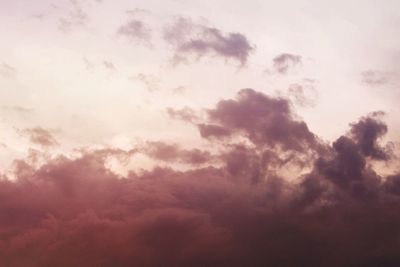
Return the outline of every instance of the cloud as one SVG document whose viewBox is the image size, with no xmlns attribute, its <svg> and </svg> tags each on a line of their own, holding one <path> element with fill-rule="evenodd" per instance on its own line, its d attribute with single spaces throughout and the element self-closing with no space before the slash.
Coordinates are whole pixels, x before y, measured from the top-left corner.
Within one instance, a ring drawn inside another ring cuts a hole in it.
<svg viewBox="0 0 400 267">
<path fill-rule="evenodd" d="M 197 60 L 205 56 L 217 56 L 227 60 L 233 60 L 239 62 L 241 66 L 245 65 L 250 55 L 254 48 L 243 34 L 234 32 L 228 33 L 224 33 L 219 29 L 198 24 L 196 24 L 187 19 L 180 17 L 172 24 L 165 27 L 163 35 L 165 40 L 176 50 L 172 61 L 176 64 L 189 61 L 192 55 Z"/>
<path fill-rule="evenodd" d="M 13 105 L 15 106 L 1 106 L 2 110 L 13 112 L 14 112 L 22 116 L 28 115 L 33 113 L 34 111 L 34 109 L 21 106 L 17 105 Z"/>
<path fill-rule="evenodd" d="M 130 9 L 126 11 L 126 14 L 130 15 L 134 17 L 140 15 L 147 14 L 151 13 L 151 12 L 145 9 L 137 8 L 133 8 L 135 9 Z"/>
<path fill-rule="evenodd" d="M 360 118 L 358 122 L 350 124 L 351 128 L 348 134 L 340 137 L 333 143 L 332 148 L 331 155 L 326 155 L 321 157 L 316 161 L 316 165 L 318 172 L 325 176 L 339 186 L 356 191 L 352 193 L 368 196 L 376 195 L 377 185 L 381 182 L 378 176 L 368 163 L 372 160 L 379 160 L 388 161 L 390 158 L 390 153 L 380 146 L 379 141 L 387 132 L 387 126 L 376 115 L 382 115 L 378 112 L 365 117 Z"/>
<path fill-rule="evenodd" d="M 197 115 L 195 111 L 190 108 L 186 107 L 185 107 L 181 109 L 167 108 L 167 112 L 170 117 L 170 118 L 175 119 L 182 120 L 188 122 L 193 122 L 199 120 L 199 116 Z"/>
<path fill-rule="evenodd" d="M 116 71 L 116 68 L 113 62 L 105 60 L 104 62 L 103 60 L 103 64 L 105 68 L 112 71 Z"/>
<path fill-rule="evenodd" d="M 225 136 L 230 132 L 235 132 L 239 134 L 243 134 L 253 143 L 261 146 L 278 147 L 284 150 L 290 150 L 303 151 L 309 148 L 317 145 L 317 140 L 315 135 L 309 131 L 307 125 L 303 122 L 295 119 L 290 107 L 288 100 L 283 98 L 273 98 L 252 89 L 243 89 L 238 94 L 236 99 L 218 101 L 216 108 L 208 110 L 209 121 L 216 125 L 220 125 L 219 129 L 214 126 L 208 127 L 208 131 L 218 132 L 221 136 Z M 203 127 L 203 132 L 207 129 Z"/>
<path fill-rule="evenodd" d="M 289 85 L 288 92 L 288 98 L 292 100 L 294 104 L 300 107 L 314 107 L 316 104 L 318 97 L 318 93 L 314 86 L 314 82 L 315 81 L 306 79 L 300 83 L 294 83 Z"/>
<path fill-rule="evenodd" d="M 22 131 L 22 135 L 23 134 L 29 137 L 29 138 L 32 143 L 40 145 L 44 147 L 48 147 L 58 145 L 58 143 L 51 133 L 48 131 L 40 127 L 35 127 L 37 128 L 31 128 L 25 129 Z"/>
<path fill-rule="evenodd" d="M 182 85 L 175 87 L 171 89 L 172 93 L 175 95 L 184 95 L 188 88 L 185 86 Z"/>
<path fill-rule="evenodd" d="M 228 137 L 232 135 L 232 131 L 224 127 L 219 125 L 209 124 L 198 124 L 198 127 L 201 137 L 208 139 L 211 138 L 221 138 Z"/>
<path fill-rule="evenodd" d="M 15 161 L 14 180 L 3 175 L 0 179 L 0 213 L 7 216 L 0 216 L 0 257 L 4 266 L 192 266 L 325 266 L 329 267 L 348 266 L 399 266 L 398 233 L 400 229 L 400 175 L 396 173 L 386 177 L 379 175 L 373 168 L 373 162 L 391 160 L 382 156 L 382 139 L 387 129 L 378 113 L 368 115 L 351 124 L 349 131 L 330 145 L 322 142 L 311 133 L 304 122 L 295 119 L 286 99 L 274 98 L 250 89 L 244 89 L 233 99 L 222 100 L 208 112 L 210 121 L 235 133 L 244 135 L 250 141 L 233 144 L 218 137 L 214 149 L 224 147 L 212 157 L 203 149 L 182 149 L 179 145 L 160 142 L 148 142 L 144 148 L 147 153 L 161 160 L 171 162 L 170 166 L 136 173 L 132 171 L 125 175 L 117 175 L 105 166 L 109 158 L 134 158 L 139 149 L 127 151 L 116 149 L 82 150 L 80 156 L 73 158 L 62 156 L 50 158 L 40 167 L 34 167 L 24 160 Z M 296 163 L 291 152 L 310 161 L 310 167 L 296 172 L 280 173 Z M 175 171 L 173 161 L 197 162 L 196 153 L 201 156 L 202 165 L 187 171 Z M 316 156 L 309 158 L 309 150 Z M 212 165 L 218 160 L 221 166 Z"/>
<path fill-rule="evenodd" d="M 144 148 L 144 152 L 151 157 L 160 160 L 168 162 L 178 162 L 192 164 L 196 165 L 197 164 L 209 163 L 212 158 L 211 153 L 197 149 L 186 150 L 188 149 L 182 149 L 176 144 L 169 144 L 161 142 L 148 142 L 146 147 Z"/>
<path fill-rule="evenodd" d="M 64 32 L 66 32 L 70 31 L 73 27 L 86 25 L 89 20 L 89 16 L 85 10 L 84 9 L 81 2 L 78 0 L 69 0 L 68 2 L 68 6 L 66 7 L 55 7 L 68 11 L 66 14 L 59 19 L 59 29 Z"/>
<path fill-rule="evenodd" d="M 91 71 L 95 69 L 95 64 L 85 56 L 85 57 L 82 58 L 83 64 L 84 62 L 85 68 L 86 70 Z"/>
<path fill-rule="evenodd" d="M 376 70 L 368 70 L 361 73 L 362 81 L 365 84 L 369 86 L 380 86 L 388 84 L 394 80 L 395 74 L 391 72 L 388 72 Z"/>
<path fill-rule="evenodd" d="M 136 80 L 142 83 L 149 92 L 153 92 L 159 90 L 160 88 L 160 77 L 159 79 L 156 75 L 140 73 L 136 75 L 130 77 L 131 80 Z"/>
<path fill-rule="evenodd" d="M 132 41 L 139 44 L 145 44 L 149 45 L 151 42 L 151 37 L 152 31 L 150 27 L 140 20 L 136 19 L 130 19 L 127 23 L 121 26 L 118 30 L 118 34 L 124 36 L 128 38 Z"/>
<path fill-rule="evenodd" d="M 367 157 L 371 157 L 377 160 L 386 160 L 388 157 L 388 153 L 384 151 L 384 148 L 379 147 L 377 142 L 381 138 L 387 133 L 388 129 L 385 123 L 376 118 L 385 114 L 382 112 L 373 112 L 370 116 L 361 118 L 357 123 L 351 124 L 351 134 L 353 138 L 356 142 L 359 147 L 360 151 Z"/>
<path fill-rule="evenodd" d="M 302 57 L 298 55 L 288 53 L 284 53 L 277 56 L 273 59 L 273 69 L 277 72 L 281 74 L 286 74 L 292 69 L 297 67 L 302 64 Z"/>
<path fill-rule="evenodd" d="M 0 76 L 4 78 L 12 78 L 16 76 L 17 72 L 17 70 L 13 67 L 8 64 L 3 62 L 0 66 Z"/>
</svg>

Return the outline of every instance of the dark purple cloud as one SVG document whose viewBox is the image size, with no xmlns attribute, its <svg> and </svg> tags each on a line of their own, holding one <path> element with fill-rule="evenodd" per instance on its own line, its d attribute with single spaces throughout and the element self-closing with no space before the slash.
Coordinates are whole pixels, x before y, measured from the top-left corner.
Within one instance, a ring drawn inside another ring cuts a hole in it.
<svg viewBox="0 0 400 267">
<path fill-rule="evenodd" d="M 245 65 L 251 52 L 255 49 L 254 48 L 243 34 L 234 32 L 230 33 L 224 33 L 219 29 L 202 25 L 196 24 L 187 19 L 182 18 L 178 18 L 172 25 L 168 25 L 164 30 L 164 39 L 175 48 L 174 63 L 178 63 L 186 61 L 192 56 L 198 59 L 208 55 L 221 57 L 227 60 L 231 59 L 237 61 L 242 65 Z"/>
<path fill-rule="evenodd" d="M 316 168 L 320 174 L 330 180 L 336 185 L 351 191 L 351 194 L 366 197 L 378 197 L 380 189 L 376 187 L 382 182 L 381 178 L 372 168 L 369 163 L 374 160 L 387 161 L 390 159 L 391 155 L 380 145 L 379 141 L 387 131 L 387 126 L 375 115 L 378 113 L 374 113 L 369 116 L 361 118 L 358 122 L 351 124 L 350 132 L 346 135 L 339 138 L 333 143 L 331 152 L 321 156 L 316 162 Z"/>
<path fill-rule="evenodd" d="M 362 118 L 356 123 L 351 124 L 351 129 L 350 133 L 355 140 L 361 152 L 365 156 L 373 158 L 377 160 L 386 160 L 388 157 L 388 153 L 381 147 L 379 147 L 378 143 L 379 139 L 383 137 L 387 133 L 388 129 L 385 123 L 374 117 L 384 114 L 381 112 L 374 112 L 371 116 Z"/>
<path fill-rule="evenodd" d="M 201 137 L 208 139 L 211 138 L 221 138 L 228 137 L 232 135 L 232 131 L 231 130 L 219 125 L 211 124 L 198 124 L 198 127 Z"/>
<path fill-rule="evenodd" d="M 32 167 L 26 160 L 15 161 L 15 180 L 0 175 L 0 264 L 11 267 L 24 266 L 40 267 L 47 266 L 192 266 L 236 266 L 324 266 L 329 267 L 352 266 L 368 267 L 377 266 L 394 267 L 400 264 L 398 249 L 400 226 L 400 177 L 398 173 L 385 177 L 374 171 L 372 163 L 377 160 L 389 161 L 389 156 L 382 157 L 382 138 L 387 131 L 386 126 L 375 112 L 351 124 L 349 132 L 339 138 L 331 145 L 320 142 L 308 129 L 305 123 L 294 119 L 287 100 L 268 96 L 250 89 L 241 90 L 236 99 L 221 100 L 213 109 L 208 110 L 210 120 L 250 141 L 232 145 L 231 140 L 218 139 L 219 154 L 211 157 L 209 152 L 198 149 L 186 150 L 174 144 L 156 142 L 145 144 L 145 152 L 164 161 L 203 162 L 197 168 L 186 171 L 173 170 L 173 164 L 166 168 L 159 167 L 139 173 L 131 172 L 125 175 L 117 175 L 106 167 L 108 158 L 130 158 L 143 149 L 127 151 L 117 149 L 83 150 L 80 157 L 73 159 L 62 156 L 48 160 L 39 168 Z M 298 163 L 292 159 L 294 154 L 311 162 L 302 172 L 292 172 L 287 179 L 278 172 Z M 316 157 L 309 157 L 311 150 Z"/>
<path fill-rule="evenodd" d="M 209 120 L 214 123 L 223 127 L 229 131 L 246 135 L 255 145 L 274 147 L 278 147 L 284 150 L 294 150 L 301 151 L 317 145 L 317 141 L 315 135 L 309 131 L 307 125 L 303 122 L 295 119 L 290 107 L 288 100 L 281 98 L 273 98 L 250 89 L 243 89 L 238 94 L 236 99 L 228 100 L 223 100 L 217 103 L 216 108 L 208 110 Z"/>
</svg>

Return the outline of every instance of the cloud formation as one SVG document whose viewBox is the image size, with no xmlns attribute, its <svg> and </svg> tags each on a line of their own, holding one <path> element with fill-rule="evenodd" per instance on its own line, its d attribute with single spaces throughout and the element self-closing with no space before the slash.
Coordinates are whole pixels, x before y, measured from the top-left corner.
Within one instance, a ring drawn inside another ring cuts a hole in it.
<svg viewBox="0 0 400 267">
<path fill-rule="evenodd" d="M 176 64 L 183 62 L 187 62 L 192 56 L 197 60 L 205 56 L 217 56 L 227 60 L 231 59 L 239 62 L 241 66 L 245 65 L 251 52 L 255 49 L 254 48 L 243 34 L 234 32 L 228 33 L 224 33 L 220 30 L 216 28 L 193 23 L 193 22 L 187 19 L 180 17 L 172 24 L 165 27 L 163 35 L 165 40 L 175 48 L 175 54 L 172 61 Z"/>
<path fill-rule="evenodd" d="M 273 69 L 277 72 L 281 74 L 286 74 L 292 69 L 297 67 L 302 64 L 302 57 L 298 55 L 288 53 L 284 53 L 277 56 L 273 59 Z"/>
<path fill-rule="evenodd" d="M 182 120 L 188 122 L 193 122 L 199 120 L 199 116 L 195 113 L 195 111 L 188 107 L 185 107 L 181 109 L 167 108 L 167 112 L 170 117 L 170 118 L 175 119 Z"/>
<path fill-rule="evenodd" d="M 367 85 L 370 86 L 380 86 L 385 85 L 391 82 L 392 82 L 395 77 L 395 73 L 382 71 L 376 70 L 368 70 L 361 73 L 362 82 Z"/>
<path fill-rule="evenodd" d="M 302 81 L 303 82 L 290 84 L 287 92 L 288 98 L 292 100 L 294 104 L 300 107 L 314 107 L 316 104 L 318 97 L 318 93 L 315 87 L 315 81 L 308 79 L 306 79 Z"/>
<path fill-rule="evenodd" d="M 15 68 L 4 62 L 2 62 L 0 66 L 0 76 L 4 78 L 12 78 L 16 76 L 17 72 L 17 70 Z"/>
<path fill-rule="evenodd" d="M 211 159 L 211 153 L 197 149 L 186 150 L 188 149 L 182 149 L 176 144 L 169 144 L 161 142 L 148 142 L 146 147 L 144 148 L 144 152 L 151 157 L 160 160 L 168 162 L 179 162 L 197 165 L 198 164 L 208 163 Z"/>
<path fill-rule="evenodd" d="M 115 67 L 114 63 L 110 61 L 104 60 L 103 62 L 103 66 L 107 69 L 112 71 L 116 71 L 117 68 Z"/>
<path fill-rule="evenodd" d="M 48 147 L 57 145 L 58 143 L 51 133 L 47 130 L 40 127 L 34 127 L 36 128 L 31 128 L 25 129 L 21 132 L 25 135 L 28 136 L 30 140 L 32 143 L 40 145 L 44 147 Z"/>
<path fill-rule="evenodd" d="M 307 125 L 303 122 L 295 119 L 292 112 L 288 100 L 281 98 L 273 98 L 252 89 L 243 89 L 238 94 L 236 99 L 218 101 L 215 109 L 208 110 L 209 120 L 214 123 L 226 129 L 223 132 L 221 128 L 212 127 L 213 129 L 208 128 L 208 135 L 212 135 L 212 132 L 220 135 L 223 133 L 234 132 L 245 135 L 256 145 L 263 145 L 274 148 L 278 147 L 284 150 L 290 150 L 303 151 L 318 144 L 315 135 L 309 131 Z"/>
<path fill-rule="evenodd" d="M 64 32 L 68 32 L 69 31 L 74 27 L 80 26 L 84 26 L 89 20 L 89 16 L 85 10 L 84 9 L 81 1 L 77 0 L 70 0 L 67 2 L 67 6 L 63 7 L 54 6 L 55 8 L 68 11 L 66 13 L 66 14 L 59 19 L 59 29 Z"/>
<path fill-rule="evenodd" d="M 156 76 L 151 74 L 139 73 L 130 77 L 131 80 L 136 80 L 142 83 L 145 87 L 145 89 L 149 91 L 149 92 L 153 92 L 159 90 L 160 88 L 160 82 L 161 82 L 160 78 Z"/>
<path fill-rule="evenodd" d="M 118 30 L 118 34 L 124 36 L 128 38 L 132 41 L 139 44 L 145 44 L 149 45 L 151 42 L 151 37 L 152 31 L 150 27 L 146 25 L 143 21 L 136 19 L 130 19 L 127 23 L 121 26 Z"/>
<path fill-rule="evenodd" d="M 311 132 L 303 121 L 296 119 L 287 99 L 271 97 L 251 89 L 244 89 L 233 99 L 221 100 L 214 108 L 207 110 L 208 130 L 222 148 L 217 156 L 199 149 L 190 150 L 182 149 L 177 145 L 159 142 L 146 143 L 145 151 L 154 157 L 171 163 L 170 167 L 156 167 L 152 170 L 118 175 L 106 167 L 108 158 L 134 157 L 137 150 L 126 151 L 115 149 L 85 151 L 77 158 L 58 157 L 49 160 L 39 168 L 30 165 L 28 161 L 20 160 L 15 162 L 15 181 L 3 176 L 0 180 L 0 215 L 0 245 L 0 257 L 4 266 L 154 266 L 325 266 L 329 267 L 350 266 L 398 266 L 400 262 L 397 248 L 400 219 L 400 176 L 397 172 L 387 177 L 380 176 L 372 167 L 375 161 L 390 161 L 390 155 L 383 149 L 382 138 L 388 130 L 378 113 L 373 113 L 351 124 L 349 131 L 330 145 L 322 142 Z M 202 162 L 201 166 L 185 171 L 176 171 L 172 163 L 177 161 L 191 163 Z M 231 137 L 216 133 L 222 129 L 247 138 L 249 142 L 236 141 Z M 291 165 L 297 165 L 302 171 L 283 174 L 278 170 L 287 170 Z M 307 159 L 311 163 L 306 167 L 294 159 Z M 220 167 L 213 166 L 214 161 L 220 161 Z"/>
</svg>

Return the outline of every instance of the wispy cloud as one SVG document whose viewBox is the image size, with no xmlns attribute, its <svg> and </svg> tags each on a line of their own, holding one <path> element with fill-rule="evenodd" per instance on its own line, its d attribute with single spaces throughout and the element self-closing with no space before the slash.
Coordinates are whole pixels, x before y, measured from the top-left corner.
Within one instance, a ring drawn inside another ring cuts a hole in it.
<svg viewBox="0 0 400 267">
<path fill-rule="evenodd" d="M 380 86 L 387 85 L 394 82 L 396 75 L 394 72 L 383 71 L 375 70 L 368 70 L 361 73 L 362 82 L 365 84 L 369 86 Z"/>
<path fill-rule="evenodd" d="M 287 53 L 282 53 L 284 54 L 277 55 L 273 60 L 273 69 L 278 73 L 282 74 L 286 74 L 290 71 L 296 68 L 302 64 L 302 57 L 298 55 Z"/>
<path fill-rule="evenodd" d="M 17 72 L 16 68 L 4 62 L 3 61 L 0 65 L 0 76 L 2 76 L 4 78 L 12 78 L 16 76 Z"/>
<path fill-rule="evenodd" d="M 44 147 L 49 147 L 53 146 L 58 145 L 57 141 L 49 131 L 40 127 L 34 127 L 36 128 L 31 128 L 25 129 L 21 131 L 22 134 L 27 136 L 33 144 L 34 144 L 40 145 Z"/>
<path fill-rule="evenodd" d="M 138 44 L 142 44 L 149 45 L 151 44 L 152 35 L 152 31 L 151 28 L 142 21 L 137 19 L 130 19 L 127 23 L 121 26 L 118 30 L 118 34 L 126 37 L 130 40 Z"/>
<path fill-rule="evenodd" d="M 73 28 L 79 26 L 84 26 L 89 20 L 89 15 L 84 9 L 80 1 L 78 0 L 69 0 L 66 9 L 67 10 L 66 14 L 59 18 L 59 29 L 64 32 L 68 32 Z"/>
<path fill-rule="evenodd" d="M 245 65 L 250 55 L 254 48 L 243 34 L 234 32 L 224 33 L 219 29 L 216 28 L 193 23 L 191 20 L 180 17 L 171 24 L 165 27 L 164 32 L 164 39 L 173 46 L 175 50 L 175 54 L 172 61 L 176 64 L 183 62 L 187 62 L 193 58 L 197 60 L 205 56 L 215 56 L 220 57 L 226 60 L 233 60 L 239 62 L 241 66 Z"/>
<path fill-rule="evenodd" d="M 130 77 L 131 80 L 136 80 L 142 83 L 149 92 L 153 92 L 159 90 L 160 88 L 160 82 L 161 80 L 157 76 L 150 74 L 139 73 Z"/>
</svg>

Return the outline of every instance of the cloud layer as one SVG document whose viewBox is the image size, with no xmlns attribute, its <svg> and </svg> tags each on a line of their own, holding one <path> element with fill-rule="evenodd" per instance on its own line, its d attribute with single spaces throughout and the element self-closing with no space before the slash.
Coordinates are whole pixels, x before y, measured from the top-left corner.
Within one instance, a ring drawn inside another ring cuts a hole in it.
<svg viewBox="0 0 400 267">
<path fill-rule="evenodd" d="M 184 149 L 175 144 L 149 142 L 143 148 L 126 152 L 118 149 L 83 151 L 80 157 L 72 159 L 62 156 L 49 160 L 39 168 L 30 165 L 28 160 L 15 161 L 15 181 L 3 176 L 0 181 L 0 248 L 1 266 L 245 266 L 398 266 L 400 262 L 398 254 L 400 223 L 400 174 L 383 177 L 373 169 L 373 162 L 393 160 L 380 141 L 388 130 L 378 113 L 373 113 L 351 124 L 348 133 L 340 137 L 331 145 L 321 142 L 305 123 L 296 117 L 286 99 L 271 97 L 251 89 L 244 89 L 233 99 L 222 100 L 213 108 L 206 111 L 209 116 L 202 121 L 197 117 L 195 123 L 190 115 L 188 121 L 199 126 L 200 134 L 220 149 L 217 155 L 200 149 Z M 140 151 L 158 160 L 168 162 L 170 167 L 157 167 L 149 171 L 118 175 L 106 168 L 109 158 L 124 159 L 134 157 Z M 198 167 L 185 171 L 174 170 L 174 163 L 203 164 Z M 301 171 L 282 173 L 293 168 Z"/>
</svg>

